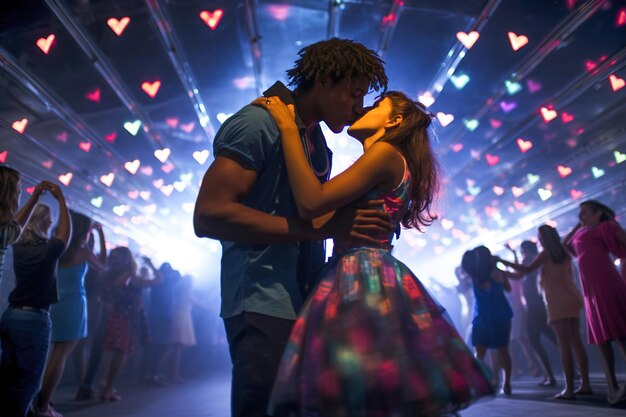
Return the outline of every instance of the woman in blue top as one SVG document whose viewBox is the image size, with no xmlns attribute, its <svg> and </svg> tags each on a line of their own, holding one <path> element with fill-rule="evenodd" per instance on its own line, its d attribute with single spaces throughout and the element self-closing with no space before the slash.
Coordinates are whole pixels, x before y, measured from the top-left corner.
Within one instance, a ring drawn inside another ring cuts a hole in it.
<svg viewBox="0 0 626 417">
<path fill-rule="evenodd" d="M 480 246 L 463 254 L 462 265 L 463 269 L 472 277 L 475 301 L 474 315 L 471 339 L 476 351 L 476 356 L 483 361 L 488 349 L 495 349 L 497 353 L 497 369 L 503 368 L 504 373 L 503 394 L 511 395 L 511 359 L 508 348 L 511 330 L 511 320 L 514 315 L 503 291 L 511 292 L 511 288 L 508 278 L 519 279 L 519 274 L 510 273 L 498 269 L 491 253 L 485 246 Z"/>
<path fill-rule="evenodd" d="M 67 249 L 60 259 L 58 273 L 58 283 L 59 301 L 51 307 L 52 332 L 51 339 L 52 343 L 50 355 L 46 367 L 42 388 L 37 401 L 37 409 L 42 410 L 50 409 L 50 402 L 59 383 L 64 371 L 66 360 L 80 339 L 87 337 L 87 309 L 84 285 L 84 278 L 88 267 L 103 271 L 106 261 L 106 244 L 101 225 L 95 224 L 99 237 L 100 254 L 96 256 L 86 245 L 93 226 L 92 220 L 86 216 L 74 211 L 70 211 L 72 226 L 72 237 Z"/>
</svg>

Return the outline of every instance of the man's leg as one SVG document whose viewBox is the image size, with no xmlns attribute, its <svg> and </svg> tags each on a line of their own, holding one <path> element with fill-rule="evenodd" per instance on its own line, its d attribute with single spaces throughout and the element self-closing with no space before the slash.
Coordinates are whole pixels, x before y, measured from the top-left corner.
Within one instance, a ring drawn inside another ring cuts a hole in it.
<svg viewBox="0 0 626 417">
<path fill-rule="evenodd" d="M 235 317 L 224 319 L 233 369 L 232 375 L 231 412 L 232 417 L 265 417 L 269 400 L 282 355 L 290 334 L 294 321 L 253 313 L 243 313 Z"/>
</svg>

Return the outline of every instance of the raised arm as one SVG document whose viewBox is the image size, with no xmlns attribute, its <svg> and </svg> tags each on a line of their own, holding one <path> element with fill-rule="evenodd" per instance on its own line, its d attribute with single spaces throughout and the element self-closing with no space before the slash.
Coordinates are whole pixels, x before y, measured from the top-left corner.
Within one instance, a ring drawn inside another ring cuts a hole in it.
<svg viewBox="0 0 626 417">
<path fill-rule="evenodd" d="M 315 175 L 306 156 L 295 120 L 294 107 L 291 105 L 287 106 L 277 98 L 272 98 L 272 103 L 268 110 L 278 125 L 281 136 L 281 143 L 286 163 L 290 185 L 298 208 L 299 215 L 305 219 L 313 219 L 319 216 L 347 205 L 362 197 L 369 191 L 386 183 L 393 181 L 394 175 L 393 167 L 403 164 L 402 158 L 392 145 L 385 142 L 377 142 L 352 165 L 346 170 L 329 181 L 322 184 Z M 254 103 L 263 106 L 267 106 L 267 99 L 261 99 Z"/>
<path fill-rule="evenodd" d="M 42 181 L 36 185 L 34 190 L 32 194 L 27 201 L 18 211 L 15 215 L 15 220 L 22 228 L 26 225 L 31 214 L 41 195 L 51 183 L 46 181 Z"/>
<path fill-rule="evenodd" d="M 530 265 L 525 265 L 511 262 L 498 258 L 498 261 L 509 267 L 521 272 L 525 275 L 538 269 L 545 261 L 548 254 L 543 250 L 533 261 Z"/>
<path fill-rule="evenodd" d="M 100 251 L 98 256 L 95 256 L 91 250 L 84 248 L 85 254 L 86 259 L 90 267 L 100 271 L 106 269 L 107 254 L 106 243 L 102 227 L 102 225 L 98 223 L 93 228 L 98 232 L 99 238 Z"/>
<path fill-rule="evenodd" d="M 57 201 L 58 202 L 59 210 L 58 222 L 56 230 L 55 237 L 63 242 L 67 247 L 71 233 L 71 223 L 69 213 L 64 196 L 59 186 L 50 182 L 46 187 L 46 188 Z"/>
<path fill-rule="evenodd" d="M 150 258 L 144 256 L 143 258 L 146 266 L 152 271 L 153 275 L 153 279 L 146 279 L 143 277 L 136 274 L 132 279 L 133 285 L 140 288 L 147 288 L 161 284 L 163 281 L 162 277 L 158 270 L 153 265 Z"/>
</svg>

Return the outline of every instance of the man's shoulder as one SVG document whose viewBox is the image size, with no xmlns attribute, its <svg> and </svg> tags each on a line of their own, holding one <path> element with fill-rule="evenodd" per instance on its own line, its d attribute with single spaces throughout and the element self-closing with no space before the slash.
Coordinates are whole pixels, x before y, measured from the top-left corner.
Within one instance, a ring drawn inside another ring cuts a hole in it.
<svg viewBox="0 0 626 417">
<path fill-rule="evenodd" d="M 246 105 L 228 119 L 225 121 L 225 125 L 235 124 L 241 126 L 246 126 L 264 129 L 277 130 L 276 124 L 270 114 L 264 109 L 260 107 L 252 105 Z"/>
</svg>

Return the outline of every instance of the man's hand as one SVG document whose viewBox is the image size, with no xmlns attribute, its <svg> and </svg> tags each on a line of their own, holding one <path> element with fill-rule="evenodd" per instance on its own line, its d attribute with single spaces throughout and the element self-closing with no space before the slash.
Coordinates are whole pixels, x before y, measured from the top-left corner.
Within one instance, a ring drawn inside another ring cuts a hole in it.
<svg viewBox="0 0 626 417">
<path fill-rule="evenodd" d="M 360 241 L 366 243 L 377 244 L 381 244 L 386 242 L 390 233 L 394 228 L 390 221 L 390 217 L 388 213 L 383 210 L 384 200 L 371 200 L 369 201 L 360 201 L 356 203 L 345 207 L 336 211 L 333 217 L 323 226 L 323 230 L 326 237 L 331 237 L 338 241 Z"/>
</svg>

